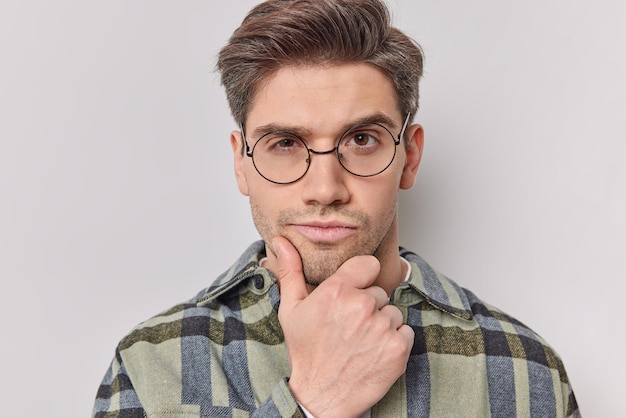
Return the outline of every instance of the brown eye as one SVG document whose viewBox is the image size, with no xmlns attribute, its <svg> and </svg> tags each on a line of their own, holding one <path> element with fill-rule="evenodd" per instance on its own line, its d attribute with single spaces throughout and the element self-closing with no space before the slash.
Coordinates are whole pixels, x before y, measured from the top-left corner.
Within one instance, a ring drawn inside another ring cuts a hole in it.
<svg viewBox="0 0 626 418">
<path fill-rule="evenodd" d="M 377 140 L 370 135 L 366 133 L 356 133 L 358 134 L 354 135 L 347 145 L 350 145 L 350 143 L 354 143 L 354 145 L 361 146 L 365 146 L 372 145 Z"/>
<path fill-rule="evenodd" d="M 306 149 L 302 141 L 292 135 L 284 134 L 279 134 L 275 135 L 268 135 L 260 141 L 258 152 L 270 154 L 281 155 L 295 153 L 305 151 Z"/>
<path fill-rule="evenodd" d="M 276 148 L 290 148 L 294 146 L 295 145 L 295 141 L 293 139 L 289 138 L 285 138 L 277 142 L 274 146 Z"/>
</svg>

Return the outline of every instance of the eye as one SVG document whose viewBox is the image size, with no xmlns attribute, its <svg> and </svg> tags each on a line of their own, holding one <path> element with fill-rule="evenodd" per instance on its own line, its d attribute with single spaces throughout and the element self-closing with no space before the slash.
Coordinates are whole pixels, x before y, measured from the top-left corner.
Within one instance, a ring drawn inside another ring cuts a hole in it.
<svg viewBox="0 0 626 418">
<path fill-rule="evenodd" d="M 274 148 L 291 148 L 295 146 L 296 145 L 296 141 L 294 139 L 290 138 L 285 138 L 278 140 L 271 146 Z"/>
<path fill-rule="evenodd" d="M 383 133 L 380 132 L 380 129 L 374 129 L 369 124 L 350 131 L 345 134 L 340 143 L 341 152 L 349 154 L 362 155 L 371 154 L 380 149 L 383 145 Z"/>
<path fill-rule="evenodd" d="M 257 147 L 260 152 L 272 154 L 290 154 L 300 152 L 306 149 L 304 145 L 300 139 L 290 134 L 282 133 L 270 133 L 260 139 L 259 142 L 260 147 Z"/>
<path fill-rule="evenodd" d="M 365 132 L 359 132 L 350 135 L 345 145 L 353 145 L 363 147 L 377 144 L 377 138 L 369 133 Z"/>
</svg>

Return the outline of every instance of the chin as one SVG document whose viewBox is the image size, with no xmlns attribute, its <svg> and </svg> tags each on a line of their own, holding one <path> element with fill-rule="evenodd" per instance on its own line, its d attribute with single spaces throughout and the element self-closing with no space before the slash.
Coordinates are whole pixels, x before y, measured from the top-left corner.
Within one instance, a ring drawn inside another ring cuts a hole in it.
<svg viewBox="0 0 626 418">
<path fill-rule="evenodd" d="M 334 251 L 314 251 L 311 255 L 311 252 L 302 252 L 301 255 L 303 263 L 303 273 L 308 284 L 313 285 L 319 285 L 327 278 L 334 274 L 345 261 L 358 254 L 350 254 L 330 248 Z"/>
</svg>

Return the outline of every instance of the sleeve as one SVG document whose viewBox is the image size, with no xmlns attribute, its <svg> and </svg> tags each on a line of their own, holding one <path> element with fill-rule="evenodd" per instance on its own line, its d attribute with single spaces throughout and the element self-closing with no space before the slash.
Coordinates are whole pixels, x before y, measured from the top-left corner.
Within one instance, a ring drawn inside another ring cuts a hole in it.
<svg viewBox="0 0 626 418">
<path fill-rule="evenodd" d="M 119 353 L 117 353 L 106 373 L 98 389 L 92 414 L 92 418 L 108 418 L 112 417 L 135 418 L 144 418 L 148 416 L 139 398 Z M 307 418 L 289 388 L 286 378 L 278 382 L 270 397 L 256 409 L 247 411 L 251 417 L 263 418 L 280 417 Z M 223 407 L 218 407 L 219 411 L 212 411 L 221 415 L 226 412 Z"/>
<path fill-rule="evenodd" d="M 306 417 L 307 418 L 315 418 L 306 408 L 298 403 L 299 407 L 301 408 L 303 412 Z"/>
<path fill-rule="evenodd" d="M 546 386 L 550 387 L 550 383 L 555 389 L 555 399 L 557 402 L 557 406 L 555 409 L 557 413 L 557 416 L 569 418 L 580 418 L 581 415 L 572 385 L 562 360 L 558 353 L 548 346 L 546 352 L 550 354 L 549 357 L 553 359 L 550 363 L 552 363 L 554 368 L 553 378 L 553 382 L 547 382 Z"/>
<path fill-rule="evenodd" d="M 109 367 L 98 389 L 92 414 L 93 418 L 115 417 L 134 418 L 143 418 L 147 416 L 140 402 L 136 392 L 129 377 L 121 357 L 118 352 Z"/>
<path fill-rule="evenodd" d="M 278 418 L 282 417 L 303 418 L 307 418 L 307 417 L 297 402 L 287 383 L 287 378 L 284 378 L 276 385 L 271 395 L 258 409 L 253 412 L 251 416 L 257 418 L 275 417 Z"/>
<path fill-rule="evenodd" d="M 572 387 L 568 382 L 564 384 L 565 387 L 563 391 L 564 398 L 564 405 L 567 405 L 567 410 L 565 416 L 569 418 L 581 418 L 581 414 L 573 391 Z"/>
</svg>

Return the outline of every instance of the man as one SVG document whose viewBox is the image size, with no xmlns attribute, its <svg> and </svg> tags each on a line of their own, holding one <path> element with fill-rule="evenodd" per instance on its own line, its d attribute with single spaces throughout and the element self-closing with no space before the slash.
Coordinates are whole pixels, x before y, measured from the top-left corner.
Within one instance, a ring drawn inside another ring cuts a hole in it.
<svg viewBox="0 0 626 418">
<path fill-rule="evenodd" d="M 579 416 L 576 402 L 559 356 L 532 331 L 435 271 L 420 257 L 399 247 L 397 211 L 399 190 L 412 187 L 423 151 L 423 129 L 412 121 L 418 108 L 418 83 L 423 69 L 420 47 L 389 23 L 388 11 L 379 0 L 271 0 L 254 7 L 220 53 L 218 65 L 234 119 L 240 127 L 230 135 L 239 190 L 250 199 L 254 222 L 263 240 L 253 244 L 212 286 L 189 300 L 139 325 L 121 343 L 99 390 L 94 409 L 95 417 L 312 416 L 316 417 L 485 416 Z"/>
</svg>

